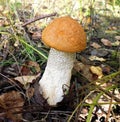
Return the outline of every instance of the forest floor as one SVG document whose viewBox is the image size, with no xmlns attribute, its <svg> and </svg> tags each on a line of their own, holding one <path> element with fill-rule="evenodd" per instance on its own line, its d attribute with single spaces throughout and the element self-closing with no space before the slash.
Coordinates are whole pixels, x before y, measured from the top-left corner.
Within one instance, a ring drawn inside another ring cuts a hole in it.
<svg viewBox="0 0 120 122">
<path fill-rule="evenodd" d="M 39 86 L 38 82 L 42 75 L 46 66 L 47 58 L 49 54 L 49 47 L 46 47 L 42 42 L 41 37 L 42 31 L 49 22 L 64 14 L 55 13 L 53 12 L 48 14 L 36 15 L 37 17 L 31 15 L 30 6 L 27 6 L 26 9 L 16 9 L 17 7 L 19 8 L 20 4 L 11 4 L 10 8 L 0 5 L 0 122 L 43 122 L 120 122 L 120 19 L 119 12 L 120 14 L 120 9 L 116 8 L 111 12 L 111 10 L 105 9 L 102 14 L 95 9 L 90 6 L 89 9 L 90 14 L 86 15 L 83 14 L 88 12 L 85 7 L 81 9 L 82 16 L 77 15 L 76 19 L 81 23 L 84 28 L 87 35 L 87 46 L 85 50 L 81 52 L 76 54 L 76 59 L 72 73 L 71 84 L 69 89 L 69 93 L 65 95 L 63 101 L 56 106 L 49 106 L 47 102 L 39 92 Z M 43 6 L 44 10 L 48 7 Z M 74 13 L 72 16 L 74 19 Z"/>
</svg>

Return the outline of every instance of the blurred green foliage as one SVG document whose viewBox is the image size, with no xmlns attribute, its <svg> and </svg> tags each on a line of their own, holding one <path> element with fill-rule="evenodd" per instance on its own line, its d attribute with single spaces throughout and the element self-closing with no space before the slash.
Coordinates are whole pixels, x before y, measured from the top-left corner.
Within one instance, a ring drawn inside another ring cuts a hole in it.
<svg viewBox="0 0 120 122">
<path fill-rule="evenodd" d="M 116 0 L 115 4 L 120 6 L 120 0 Z"/>
</svg>

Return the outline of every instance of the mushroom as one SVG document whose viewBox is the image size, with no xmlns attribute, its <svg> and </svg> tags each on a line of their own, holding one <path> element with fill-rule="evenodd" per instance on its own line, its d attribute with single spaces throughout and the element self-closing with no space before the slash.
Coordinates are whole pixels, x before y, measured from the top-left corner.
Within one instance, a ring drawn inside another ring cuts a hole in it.
<svg viewBox="0 0 120 122">
<path fill-rule="evenodd" d="M 67 91 L 68 90 L 69 90 L 71 75 L 71 73 L 75 59 L 76 55 L 76 51 L 77 52 L 84 50 L 86 46 L 86 34 L 83 29 L 81 25 L 75 20 L 68 16 L 64 16 L 64 17 L 57 18 L 55 19 L 43 30 L 42 35 L 42 41 L 43 41 L 45 45 L 47 45 L 51 47 L 49 54 L 47 63 L 44 74 L 43 75 L 39 82 L 40 86 L 40 91 L 45 99 L 47 99 L 48 104 L 51 105 L 55 105 L 59 102 L 61 102 L 64 96 L 64 85 Z"/>
</svg>

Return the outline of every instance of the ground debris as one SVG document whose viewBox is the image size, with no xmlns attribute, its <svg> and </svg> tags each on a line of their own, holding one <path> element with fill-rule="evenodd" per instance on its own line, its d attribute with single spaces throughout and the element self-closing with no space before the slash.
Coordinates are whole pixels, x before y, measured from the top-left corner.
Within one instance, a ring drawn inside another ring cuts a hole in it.
<svg viewBox="0 0 120 122">
<path fill-rule="evenodd" d="M 15 91 L 12 91 L 5 93 L 1 95 L 0 96 L 0 114 L 1 112 L 0 117 L 0 121 L 2 118 L 6 118 L 10 119 L 15 122 L 18 122 L 22 120 L 22 113 L 24 102 L 25 102 L 20 93 L 20 92 Z"/>
</svg>

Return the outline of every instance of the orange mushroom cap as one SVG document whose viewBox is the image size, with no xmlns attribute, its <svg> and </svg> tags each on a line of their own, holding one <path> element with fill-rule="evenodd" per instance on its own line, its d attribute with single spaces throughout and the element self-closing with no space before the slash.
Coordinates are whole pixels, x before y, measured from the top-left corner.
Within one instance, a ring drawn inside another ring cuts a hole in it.
<svg viewBox="0 0 120 122">
<path fill-rule="evenodd" d="M 78 52 L 84 50 L 86 47 L 86 32 L 85 34 L 84 30 L 80 24 L 75 20 L 68 16 L 64 16 L 66 17 L 62 17 L 54 19 L 43 31 L 42 34 L 42 39 L 45 44 L 57 50 L 65 52 Z"/>
</svg>

